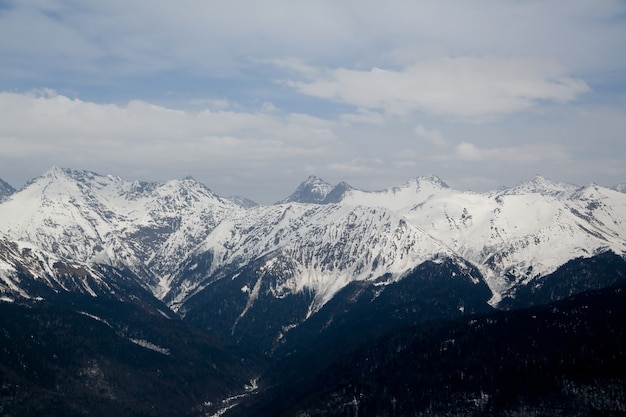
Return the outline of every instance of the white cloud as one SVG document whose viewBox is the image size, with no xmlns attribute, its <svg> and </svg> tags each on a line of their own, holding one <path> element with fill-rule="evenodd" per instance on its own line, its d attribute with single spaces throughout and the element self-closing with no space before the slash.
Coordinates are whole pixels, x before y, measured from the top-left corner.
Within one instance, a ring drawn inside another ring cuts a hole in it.
<svg viewBox="0 0 626 417">
<path fill-rule="evenodd" d="M 509 56 L 512 52 L 524 56 L 553 58 L 569 68 L 586 72 L 592 69 L 612 70 L 624 65 L 626 58 L 616 53 L 625 46 L 622 16 L 626 7 L 620 0 L 558 0 L 534 1 L 478 0 L 471 3 L 460 1 L 396 1 L 384 3 L 363 0 L 299 2 L 285 0 L 212 2 L 200 2 L 191 0 L 138 2 L 111 0 L 104 2 L 81 2 L 74 0 L 48 0 L 44 1 L 15 1 L 0 14 L 0 52 L 5 59 L 1 70 L 6 74 L 24 72 L 46 74 L 52 69 L 69 71 L 73 74 L 96 73 L 102 78 L 123 74 L 148 74 L 181 69 L 187 72 L 231 76 L 250 66 L 251 61 L 290 56 L 322 66 L 351 68 L 380 66 L 387 69 L 390 61 L 411 63 L 435 53 L 439 56 Z"/>
<path fill-rule="evenodd" d="M 372 111 L 365 109 L 359 108 L 361 109 L 357 109 L 356 113 L 350 113 L 342 114 L 340 117 L 341 120 L 349 125 L 352 124 L 369 124 L 378 126 L 382 126 L 386 124 L 387 120 L 384 115 L 379 112 Z"/>
<path fill-rule="evenodd" d="M 335 162 L 328 165 L 330 171 L 340 175 L 345 175 L 366 174 L 370 175 L 375 172 L 381 169 L 384 164 L 384 160 L 377 158 L 370 158 L 358 157 L 347 161 Z"/>
<path fill-rule="evenodd" d="M 545 101 L 564 103 L 574 100 L 591 89 L 583 80 L 571 77 L 561 66 L 549 61 L 532 59 L 465 56 L 467 57 L 433 59 L 421 61 L 400 70 L 375 68 L 368 70 L 356 70 L 343 68 L 324 70 L 295 67 L 304 76 L 304 80 L 290 80 L 285 83 L 303 94 L 353 105 L 365 109 L 383 111 L 392 115 L 406 115 L 417 111 L 475 121 L 480 121 L 525 110 Z"/>
<path fill-rule="evenodd" d="M 572 156 L 571 152 L 564 145 L 558 144 L 525 144 L 512 146 L 508 146 L 485 148 L 481 148 L 472 143 L 462 142 L 455 147 L 452 153 L 448 154 L 442 154 L 434 156 L 433 160 L 445 162 L 457 161 L 470 162 L 490 162 L 500 164 L 504 163 L 525 164 L 536 164 L 541 162 L 560 163 L 566 162 L 571 160 Z"/>
<path fill-rule="evenodd" d="M 111 167 L 124 166 L 123 172 L 136 171 L 151 172 L 154 177 L 184 175 L 199 171 L 213 171 L 236 172 L 264 167 L 276 169 L 277 163 L 285 167 L 301 165 L 326 155 L 337 146 L 333 122 L 304 114 L 257 111 L 221 111 L 205 110 L 194 112 L 172 109 L 138 100 L 132 101 L 125 105 L 101 104 L 74 99 L 48 91 L 44 94 L 0 93 L 0 139 L 2 147 L 1 165 L 18 158 L 25 165 L 39 165 L 42 170 L 53 165 L 76 167 L 88 166 L 92 170 L 109 172 Z"/>
<path fill-rule="evenodd" d="M 123 106 L 112 104 L 102 104 L 74 99 L 46 90 L 46 95 L 38 94 L 0 93 L 0 109 L 2 116 L 0 135 L 29 138 L 46 138 L 53 141 L 69 142 L 73 141 L 80 142 L 96 139 L 126 142 L 130 144 L 142 144 L 162 141 L 192 141 L 201 138 L 234 135 L 256 141 L 271 140 L 316 143 L 333 140 L 333 122 L 303 114 L 268 113 L 264 105 L 257 111 L 202 110 L 195 112 L 173 109 L 134 99 Z"/>
<path fill-rule="evenodd" d="M 424 139 L 433 144 L 437 146 L 446 146 L 447 142 L 439 130 L 428 130 L 419 124 L 414 131 L 416 135 L 420 138 Z"/>
</svg>

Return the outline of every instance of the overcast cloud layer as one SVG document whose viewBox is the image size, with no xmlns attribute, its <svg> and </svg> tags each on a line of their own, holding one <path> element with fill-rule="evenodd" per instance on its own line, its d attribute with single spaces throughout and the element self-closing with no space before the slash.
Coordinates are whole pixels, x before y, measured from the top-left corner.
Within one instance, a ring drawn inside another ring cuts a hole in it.
<svg viewBox="0 0 626 417">
<path fill-rule="evenodd" d="M 419 175 L 435 174 L 454 187 L 484 190 L 517 183 L 538 174 L 579 185 L 595 182 L 609 186 L 626 181 L 626 5 L 623 0 L 565 0 L 392 1 L 388 2 L 354 1 L 156 1 L 0 0 L 0 177 L 17 187 L 54 165 L 119 175 L 126 178 L 158 181 L 192 175 L 222 195 L 240 194 L 267 204 L 283 198 L 311 173 L 334 183 L 344 180 L 359 188 L 378 189 L 399 184 Z"/>
</svg>

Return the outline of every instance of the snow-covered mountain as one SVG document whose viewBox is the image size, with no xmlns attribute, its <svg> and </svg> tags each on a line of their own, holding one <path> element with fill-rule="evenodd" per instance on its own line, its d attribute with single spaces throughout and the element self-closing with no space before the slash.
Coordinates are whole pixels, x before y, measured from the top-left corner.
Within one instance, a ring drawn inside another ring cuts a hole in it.
<svg viewBox="0 0 626 417">
<path fill-rule="evenodd" d="M 312 312 L 327 302 L 338 291 L 352 281 L 375 280 L 387 274 L 390 281 L 396 280 L 416 266 L 427 260 L 442 257 L 455 257 L 454 253 L 422 230 L 406 222 L 403 217 L 388 209 L 377 207 L 291 203 L 253 209 L 246 212 L 239 212 L 221 222 L 196 250 L 196 254 L 210 253 L 213 260 L 209 268 L 202 271 L 200 276 L 193 276 L 172 289 L 173 294 L 178 288 L 179 294 L 171 300 L 180 303 L 194 290 L 194 283 L 202 284 L 202 277 L 209 277 L 209 282 L 229 276 L 236 270 L 258 259 L 265 259 L 260 272 L 273 272 L 273 276 L 281 275 L 282 279 L 272 284 L 272 291 L 277 298 L 292 293 L 311 291 L 315 296 L 310 308 Z M 255 289 L 250 287 L 250 302 L 254 301 Z"/>
<path fill-rule="evenodd" d="M 347 192 L 354 189 L 344 181 L 334 186 L 326 182 L 317 176 L 311 175 L 308 179 L 301 183 L 293 193 L 288 197 L 279 203 L 288 203 L 292 202 L 316 204 L 325 204 L 336 203 L 342 200 Z"/>
<path fill-rule="evenodd" d="M 333 189 L 332 185 L 326 182 L 317 176 L 312 175 L 307 178 L 307 181 L 302 182 L 292 194 L 280 202 L 283 203 L 295 202 L 306 203 L 322 203 L 329 192 Z"/>
<path fill-rule="evenodd" d="M 179 262 L 225 217 L 243 209 L 239 205 L 217 196 L 204 186 L 191 178 L 160 183 L 128 182 L 114 176 L 102 176 L 91 172 L 70 170 L 54 167 L 42 176 L 35 179 L 0 205 L 0 235 L 11 241 L 30 244 L 64 259 L 91 264 L 104 264 L 130 270 L 139 277 L 142 285 L 160 297 L 167 292 L 170 273 Z"/>
<path fill-rule="evenodd" d="M 86 264 L 68 261 L 64 260 L 53 254 L 44 252 L 27 244 L 20 245 L 4 240 L 0 240 L 0 291 L 3 295 L 4 301 L 12 301 L 16 295 L 22 298 L 30 298 L 31 287 L 39 283 L 40 288 L 69 291 L 89 294 L 95 296 L 99 293 L 106 293 L 111 292 L 112 288 L 103 275 Z"/>
<path fill-rule="evenodd" d="M 411 224 L 426 232 L 450 250 L 478 267 L 494 293 L 494 302 L 514 290 L 517 285 L 526 285 L 531 281 L 551 273 L 570 259 L 590 256 L 608 250 L 621 254 L 626 253 L 626 196 L 613 190 L 593 184 L 583 187 L 551 181 L 539 176 L 513 187 L 487 193 L 452 190 L 436 176 L 416 178 L 400 186 L 377 192 L 349 190 L 339 204 L 353 206 L 384 207 L 401 215 Z"/>
<path fill-rule="evenodd" d="M 472 265 L 483 275 L 473 279 L 486 281 L 493 294 L 492 303 L 515 294 L 516 289 L 541 279 L 575 257 L 589 257 L 609 250 L 621 255 L 626 254 L 626 194 L 593 184 L 582 188 L 537 177 L 514 187 L 486 193 L 454 190 L 435 176 L 418 177 L 394 188 L 373 192 L 357 190 L 344 183 L 333 186 L 312 175 L 279 205 L 253 207 L 218 196 L 191 178 L 160 183 L 130 182 L 117 177 L 55 167 L 0 203 L 0 235 L 9 247 L 29 247 L 57 257 L 60 261 L 78 263 L 86 268 L 102 264 L 131 271 L 142 286 L 175 309 L 183 309 L 187 299 L 223 279 L 233 279 L 248 265 L 258 265 L 256 285 L 240 288 L 248 299 L 242 315 L 253 306 L 263 283 L 274 298 L 294 294 L 310 293 L 309 314 L 316 312 L 351 282 L 361 281 L 383 286 L 398 281 L 425 261 L 451 260 L 461 267 Z M 272 276 L 272 282 L 263 282 L 265 276 Z"/>
</svg>

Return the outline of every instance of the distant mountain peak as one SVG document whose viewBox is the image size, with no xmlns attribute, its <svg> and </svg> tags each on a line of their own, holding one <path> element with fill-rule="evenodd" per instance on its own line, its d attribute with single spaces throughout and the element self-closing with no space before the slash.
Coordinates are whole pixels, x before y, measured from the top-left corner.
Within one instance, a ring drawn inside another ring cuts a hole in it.
<svg viewBox="0 0 626 417">
<path fill-rule="evenodd" d="M 47 171 L 43 175 L 43 177 L 72 177 L 95 176 L 99 176 L 93 172 L 85 170 L 77 170 L 69 168 L 61 167 L 54 165 Z"/>
<path fill-rule="evenodd" d="M 299 202 L 297 203 L 328 204 L 337 203 L 341 201 L 346 193 L 354 188 L 345 182 L 341 182 L 334 186 L 315 175 L 310 175 L 306 180 L 302 182 L 294 192 L 288 197 L 279 203 Z"/>
<path fill-rule="evenodd" d="M 536 193 L 544 195 L 550 195 L 555 196 L 571 194 L 581 187 L 566 183 L 554 181 L 540 175 L 536 175 L 530 180 L 524 181 L 512 188 L 506 190 L 505 193 L 509 194 L 530 193 Z"/>
<path fill-rule="evenodd" d="M 310 174 L 305 182 L 305 183 L 309 183 L 326 182 L 318 176 L 312 174 L 311 176 Z"/>
<path fill-rule="evenodd" d="M 416 177 L 401 185 L 393 187 L 385 191 L 385 190 L 380 192 L 390 192 L 394 193 L 403 192 L 410 189 L 424 191 L 422 190 L 429 189 L 435 191 L 443 189 L 447 189 L 450 187 L 438 177 L 434 175 L 425 175 Z"/>
<path fill-rule="evenodd" d="M 43 178 L 54 179 L 67 177 L 71 172 L 71 170 L 66 168 L 63 168 L 55 165 L 45 172 L 39 177 L 38 178 Z M 37 179 L 37 177 L 36 179 L 35 177 L 35 182 Z"/>
<path fill-rule="evenodd" d="M 310 203 L 321 204 L 327 195 L 332 191 L 333 187 L 332 185 L 326 182 L 319 177 L 311 174 L 306 180 L 302 182 L 290 196 L 280 202 L 283 203 L 295 202 L 302 203 Z"/>
<path fill-rule="evenodd" d="M 342 181 L 335 186 L 325 197 L 323 203 L 326 204 L 333 203 L 337 203 L 342 202 L 344 195 L 355 188 L 347 183 Z"/>
<path fill-rule="evenodd" d="M 80 183 L 86 183 L 94 180 L 102 182 L 106 180 L 120 182 L 122 178 L 111 176 L 113 175 L 103 176 L 94 172 L 86 170 L 77 170 L 61 167 L 53 166 L 41 176 L 38 178 L 43 178 L 53 180 L 68 180 Z M 32 181 L 37 181 L 37 177 L 36 179 Z"/>
<path fill-rule="evenodd" d="M 183 187 L 195 189 L 203 189 L 210 192 L 212 194 L 214 194 L 212 190 L 207 186 L 193 177 L 189 175 L 180 180 L 172 180 L 161 183 L 156 183 L 162 185 L 170 185 L 176 187 Z"/>
<path fill-rule="evenodd" d="M 449 188 L 449 186 L 442 180 L 438 177 L 438 176 L 430 174 L 432 175 L 419 176 L 414 179 L 414 181 L 418 184 L 431 184 L 437 186 L 441 188 Z"/>
<path fill-rule="evenodd" d="M 321 178 L 315 175 L 310 175 L 304 182 L 300 184 L 301 186 L 312 189 L 312 190 L 317 191 L 321 193 L 327 190 L 332 189 L 332 185 L 328 183 Z"/>
</svg>

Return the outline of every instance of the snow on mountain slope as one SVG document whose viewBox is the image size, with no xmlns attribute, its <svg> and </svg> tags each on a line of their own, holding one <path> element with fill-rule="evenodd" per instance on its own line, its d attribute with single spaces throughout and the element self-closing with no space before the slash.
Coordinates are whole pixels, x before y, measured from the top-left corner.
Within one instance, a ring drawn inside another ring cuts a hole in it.
<svg viewBox="0 0 626 417">
<path fill-rule="evenodd" d="M 280 202 L 283 203 L 297 202 L 302 203 L 322 203 L 326 197 L 332 190 L 334 187 L 317 176 L 311 175 L 306 181 L 302 182 L 292 194 Z"/>
<path fill-rule="evenodd" d="M 450 189 L 435 177 L 420 177 L 402 186 L 379 192 L 351 191 L 341 203 L 376 205 L 394 210 L 405 217 L 409 222 L 427 232 L 460 256 L 475 264 L 481 271 L 494 293 L 494 303 L 515 285 L 526 284 L 533 279 L 550 273 L 569 260 L 578 257 L 587 257 L 609 249 L 621 254 L 626 253 L 626 196 L 615 191 L 595 185 L 579 188 L 570 184 L 558 183 L 538 176 L 533 179 L 508 189 L 482 194 Z"/>
<path fill-rule="evenodd" d="M 425 261 L 442 256 L 455 257 L 451 251 L 418 228 L 407 223 L 402 217 L 387 209 L 360 206 L 299 204 L 293 203 L 264 207 L 259 207 L 226 219 L 211 232 L 197 252 L 211 252 L 213 260 L 210 270 L 204 272 L 212 280 L 221 279 L 220 271 L 226 267 L 229 273 L 254 260 L 264 257 L 268 260 L 262 269 L 273 270 L 283 268 L 280 274 L 284 279 L 276 283 L 273 290 L 276 297 L 310 290 L 315 296 L 312 312 L 324 304 L 338 291 L 351 281 L 374 280 L 388 274 L 388 282 L 396 280 L 411 269 Z M 175 297 L 174 304 L 179 303 L 197 288 L 193 282 L 184 282 L 179 287 L 187 290 Z"/>
<path fill-rule="evenodd" d="M 371 207 L 384 207 L 396 211 L 400 211 L 414 205 L 421 203 L 433 194 L 438 194 L 449 190 L 448 186 L 436 176 L 422 176 L 411 180 L 402 185 L 381 191 L 367 191 L 352 189 L 346 192 L 341 200 L 341 204 L 354 205 L 361 205 Z"/>
<path fill-rule="evenodd" d="M 59 290 L 79 292 L 95 296 L 99 293 L 110 293 L 112 290 L 103 274 L 93 269 L 89 265 L 66 261 L 53 254 L 44 252 L 30 245 L 0 240 L 0 293 L 5 301 L 13 300 L 17 297 L 25 299 L 41 297 L 43 288 L 55 291 Z"/>
<path fill-rule="evenodd" d="M 278 203 L 283 204 L 293 202 L 299 203 L 320 204 L 330 204 L 339 202 L 345 199 L 346 194 L 355 189 L 345 182 L 341 182 L 334 186 L 326 182 L 317 176 L 311 175 L 303 182 L 296 189 L 290 196 Z"/>
<path fill-rule="evenodd" d="M 213 194 L 208 188 L 190 178 L 159 183 L 127 182 L 117 177 L 100 175 L 84 171 L 75 171 L 55 167 L 23 188 L 0 206 L 0 234 L 12 240 L 28 242 L 62 257 L 81 262 L 112 264 L 117 267 L 127 267 L 144 280 L 143 284 L 158 296 L 168 291 L 169 271 L 224 217 L 242 208 Z"/>
<path fill-rule="evenodd" d="M 114 213 L 109 211 L 100 199 L 88 190 L 84 190 L 76 181 L 69 180 L 65 171 L 55 168 L 34 180 L 0 206 L 0 215 L 3 220 L 0 224 L 0 233 L 14 240 L 30 242 L 44 249 L 48 249 L 60 256 L 86 261 L 103 258 L 105 249 L 102 245 L 109 237 L 114 239 L 112 223 L 120 221 Z M 115 242 L 109 242 L 110 247 Z M 123 241 L 117 244 L 124 245 Z M 110 249 L 119 249 L 117 246 Z"/>
<path fill-rule="evenodd" d="M 578 186 L 566 183 L 553 181 L 542 176 L 536 175 L 533 179 L 522 182 L 511 188 L 500 190 L 502 194 L 511 195 L 534 194 L 548 195 L 558 197 L 567 197 L 579 189 Z"/>
</svg>

